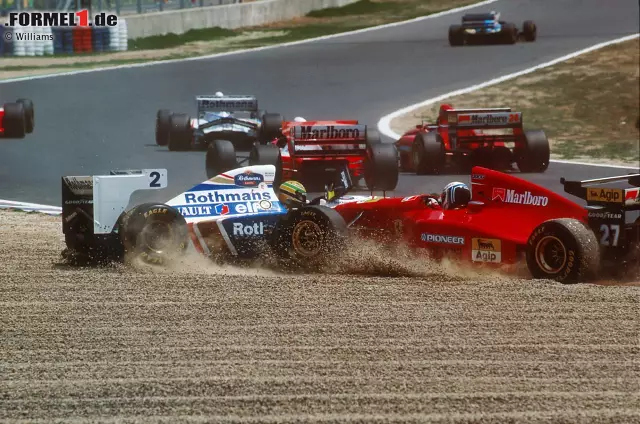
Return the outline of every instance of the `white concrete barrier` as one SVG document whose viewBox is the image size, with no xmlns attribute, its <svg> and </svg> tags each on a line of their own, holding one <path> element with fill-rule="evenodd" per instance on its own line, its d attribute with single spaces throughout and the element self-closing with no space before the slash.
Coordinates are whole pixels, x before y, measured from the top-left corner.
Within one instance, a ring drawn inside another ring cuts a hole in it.
<svg viewBox="0 0 640 424">
<path fill-rule="evenodd" d="M 314 10 L 344 6 L 358 0 L 259 0 L 255 2 L 198 8 L 194 8 L 127 16 L 128 38 L 132 39 L 157 35 L 163 35 L 171 33 L 182 34 L 192 29 L 219 27 L 229 29 L 261 25 L 303 16 Z"/>
</svg>

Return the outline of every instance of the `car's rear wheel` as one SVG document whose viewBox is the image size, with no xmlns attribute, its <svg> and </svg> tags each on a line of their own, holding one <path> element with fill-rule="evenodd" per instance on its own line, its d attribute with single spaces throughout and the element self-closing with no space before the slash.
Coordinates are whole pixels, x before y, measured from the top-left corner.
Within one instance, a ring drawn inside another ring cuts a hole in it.
<svg viewBox="0 0 640 424">
<path fill-rule="evenodd" d="M 525 142 L 524 146 L 515 149 L 516 162 L 520 171 L 526 173 L 539 172 L 541 173 L 546 171 L 550 162 L 550 146 L 546 134 L 541 130 L 531 130 L 525 132 L 524 136 Z"/>
<path fill-rule="evenodd" d="M 206 156 L 205 158 L 207 178 L 210 179 L 215 177 L 220 174 L 236 168 L 238 166 L 235 149 L 232 143 L 227 140 L 215 140 L 208 145 Z"/>
<path fill-rule="evenodd" d="M 448 37 L 450 46 L 462 46 L 464 43 L 464 34 L 463 29 L 461 25 L 450 25 L 449 30 Z"/>
<path fill-rule="evenodd" d="M 254 145 L 250 153 L 249 160 L 249 165 L 270 165 L 277 166 L 280 159 L 280 150 L 277 146 L 270 144 L 265 145 Z"/>
<path fill-rule="evenodd" d="M 23 104 L 19 103 L 8 103 L 3 105 L 4 113 L 3 123 L 4 129 L 4 136 L 8 138 L 24 138 L 26 133 L 26 117 Z"/>
<path fill-rule="evenodd" d="M 193 133 L 191 126 L 191 118 L 185 114 L 174 114 L 170 116 L 170 127 L 168 145 L 170 151 L 183 151 L 190 150 Z"/>
<path fill-rule="evenodd" d="M 440 136 L 433 132 L 419 132 L 415 138 L 412 147 L 412 153 L 414 169 L 418 175 L 432 174 L 436 174 L 440 172 L 444 166 L 446 157 L 443 143 Z"/>
<path fill-rule="evenodd" d="M 35 124 L 34 106 L 32 101 L 28 99 L 21 98 L 15 102 L 23 105 L 25 116 L 25 131 L 28 135 L 33 132 Z"/>
<path fill-rule="evenodd" d="M 381 143 L 367 146 L 367 155 L 364 161 L 364 180 L 369 190 L 393 191 L 396 187 L 399 179 L 398 159 L 398 154 L 395 145 L 390 144 Z"/>
<path fill-rule="evenodd" d="M 528 42 L 532 42 L 536 40 L 537 38 L 537 27 L 534 21 L 528 20 L 523 22 L 523 35 L 524 39 Z"/>
<path fill-rule="evenodd" d="M 379 132 L 375 129 L 367 128 L 366 131 L 366 145 L 368 146 L 372 146 L 377 145 L 382 143 L 381 137 Z"/>
<path fill-rule="evenodd" d="M 125 260 L 130 261 L 138 259 L 149 264 L 162 265 L 180 257 L 185 252 L 189 238 L 186 220 L 176 209 L 164 204 L 146 203 L 137 206 L 127 213 L 122 219 L 120 235 L 125 251 Z"/>
<path fill-rule="evenodd" d="M 600 253 L 598 241 L 592 230 L 578 220 L 564 218 L 546 221 L 537 227 L 528 239 L 526 255 L 526 259 L 529 270 L 534 278 L 555 280 L 565 284 L 581 282 L 594 277 L 598 272 L 600 257 Z"/>
<path fill-rule="evenodd" d="M 503 39 L 505 44 L 514 44 L 517 42 L 518 38 L 518 31 L 515 25 L 513 24 L 504 24 L 502 28 Z"/>
<path fill-rule="evenodd" d="M 275 113 L 265 113 L 262 117 L 262 122 L 260 130 L 260 143 L 267 143 L 278 137 L 281 133 L 283 119 L 282 115 Z"/>
<path fill-rule="evenodd" d="M 156 144 L 160 146 L 164 146 L 168 145 L 171 126 L 171 116 L 172 114 L 170 110 L 162 109 L 157 111 L 155 131 L 155 136 Z"/>
</svg>

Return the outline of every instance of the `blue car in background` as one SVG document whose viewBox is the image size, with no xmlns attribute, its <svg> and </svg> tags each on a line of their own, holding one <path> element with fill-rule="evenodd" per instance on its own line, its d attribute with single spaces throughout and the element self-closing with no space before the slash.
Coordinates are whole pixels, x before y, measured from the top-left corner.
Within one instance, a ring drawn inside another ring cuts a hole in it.
<svg viewBox="0 0 640 424">
<path fill-rule="evenodd" d="M 449 42 L 451 46 L 461 46 L 474 43 L 481 44 L 491 43 L 510 44 L 514 44 L 521 38 L 528 42 L 532 42 L 536 40 L 537 36 L 537 28 L 534 22 L 530 20 L 524 21 L 521 31 L 515 24 L 501 21 L 499 12 L 492 11 L 488 13 L 467 14 L 462 17 L 462 21 L 460 25 L 451 25 L 449 29 Z"/>
</svg>

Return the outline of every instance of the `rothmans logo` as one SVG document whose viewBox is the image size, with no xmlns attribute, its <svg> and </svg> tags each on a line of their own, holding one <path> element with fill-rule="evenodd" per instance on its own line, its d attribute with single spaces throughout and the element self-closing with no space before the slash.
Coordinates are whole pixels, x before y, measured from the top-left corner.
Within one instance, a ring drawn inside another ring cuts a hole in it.
<svg viewBox="0 0 640 424">
<path fill-rule="evenodd" d="M 534 196 L 531 192 L 527 191 L 523 193 L 519 193 L 511 189 L 497 188 L 493 188 L 492 200 L 498 200 L 504 203 L 538 206 L 547 206 L 549 201 L 548 197 L 544 196 Z"/>
<path fill-rule="evenodd" d="M 312 140 L 351 139 L 363 139 L 364 137 L 366 126 L 362 125 L 352 126 L 336 126 L 332 125 L 326 126 L 319 126 L 301 125 L 303 126 L 294 127 L 294 138 L 301 140 Z"/>
<path fill-rule="evenodd" d="M 260 174 L 254 173 L 248 170 L 243 173 L 235 176 L 234 179 L 234 183 L 239 186 L 250 187 L 257 187 L 260 183 L 264 181 L 264 177 Z"/>
</svg>

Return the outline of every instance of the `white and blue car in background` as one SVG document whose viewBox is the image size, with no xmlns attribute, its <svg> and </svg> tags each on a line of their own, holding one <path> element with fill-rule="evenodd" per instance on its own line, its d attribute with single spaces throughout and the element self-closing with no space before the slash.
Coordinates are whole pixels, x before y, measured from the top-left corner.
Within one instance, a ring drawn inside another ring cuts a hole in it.
<svg viewBox="0 0 640 424">
<path fill-rule="evenodd" d="M 224 95 L 221 91 L 211 95 L 199 95 L 195 97 L 197 109 L 195 118 L 183 113 L 173 113 L 167 109 L 161 109 L 157 111 L 155 133 L 157 146 L 167 146 L 172 151 L 206 150 L 209 144 L 217 140 L 229 141 L 234 147 L 236 151 L 249 151 L 255 143 L 266 144 L 278 135 L 283 120 L 282 115 L 259 110 L 257 97 L 249 95 Z"/>
<path fill-rule="evenodd" d="M 531 20 L 527 20 L 523 22 L 522 30 L 519 30 L 515 24 L 500 20 L 500 12 L 492 11 L 488 13 L 465 14 L 462 18 L 461 24 L 451 25 L 449 28 L 449 44 L 452 46 L 462 46 L 468 44 L 486 44 L 491 43 L 510 44 L 514 44 L 521 38 L 528 42 L 532 42 L 536 40 L 537 36 L 537 28 L 535 23 Z"/>
</svg>

